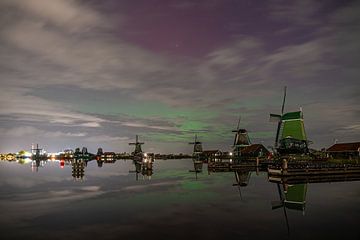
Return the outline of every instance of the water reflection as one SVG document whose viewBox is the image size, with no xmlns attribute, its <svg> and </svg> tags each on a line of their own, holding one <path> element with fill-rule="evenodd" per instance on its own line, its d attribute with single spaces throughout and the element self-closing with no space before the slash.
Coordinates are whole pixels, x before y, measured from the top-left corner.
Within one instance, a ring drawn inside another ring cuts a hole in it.
<svg viewBox="0 0 360 240">
<path fill-rule="evenodd" d="M 195 173 L 195 178 L 197 181 L 198 177 L 198 173 L 202 173 L 202 170 L 204 162 L 197 157 L 192 159 L 193 161 L 193 169 L 189 170 L 189 172 L 191 172 Z"/>
<path fill-rule="evenodd" d="M 324 184 L 324 182 L 360 181 L 360 173 L 330 179 L 330 177 L 301 179 L 297 178 L 269 178 L 265 171 L 260 171 L 256 174 L 256 168 L 233 164 L 229 167 L 230 161 L 216 162 L 218 169 L 197 159 L 175 160 L 157 160 L 156 164 L 148 159 L 124 161 L 108 158 L 93 160 L 71 158 L 66 160 L 29 161 L 24 164 L 14 164 L 10 162 L 1 162 L 0 173 L 3 181 L 2 192 L 0 199 L 1 207 L 6 206 L 3 221 L 4 227 L 19 230 L 17 225 L 11 225 L 7 222 L 10 215 L 15 223 L 24 219 L 21 209 L 25 209 L 28 214 L 24 226 L 28 229 L 34 229 L 50 222 L 47 226 L 47 231 L 58 231 L 54 226 L 62 229 L 67 235 L 75 237 L 68 229 L 68 217 L 80 220 L 71 222 L 72 231 L 82 228 L 84 224 L 89 224 L 90 228 L 83 232 L 86 237 L 92 236 L 94 227 L 104 223 L 108 225 L 109 234 L 106 238 L 113 239 L 122 237 L 127 238 L 134 233 L 139 240 L 138 229 L 142 235 L 150 229 L 143 226 L 150 226 L 154 229 L 161 229 L 159 238 L 164 238 L 170 234 L 183 237 L 182 231 L 189 226 L 197 226 L 190 229 L 197 237 L 206 232 L 217 238 L 230 233 L 241 238 L 262 238 L 270 235 L 282 239 L 288 238 L 286 232 L 291 230 L 291 237 L 311 238 L 310 229 L 317 224 L 332 227 L 334 217 L 345 224 L 339 227 L 348 234 L 345 238 L 357 234 L 353 215 L 358 209 L 359 182 L 332 184 Z M 5 235 L 7 240 L 18 234 L 9 230 Z M 29 168 L 33 164 L 35 170 L 38 164 L 38 173 L 32 174 Z M 35 210 L 44 211 L 34 219 Z M 327 232 L 320 231 L 318 235 L 332 236 Z M 324 197 L 335 200 L 324 203 Z M 36 237 L 35 230 L 27 235 Z M 117 226 L 132 226 L 126 230 Z M 85 206 L 80 199 L 87 199 Z M 39 201 L 45 204 L 38 208 Z M 207 169 L 209 174 L 201 174 Z M 237 224 L 244 227 L 233 228 Z M 53 213 L 57 208 L 62 211 Z M 17 211 L 22 213 L 12 216 Z M 139 227 L 139 218 L 142 223 Z M 143 179 L 152 181 L 139 181 Z"/>
<path fill-rule="evenodd" d="M 74 180 L 83 180 L 85 175 L 85 168 L 87 165 L 87 161 L 83 159 L 73 159 L 70 161 L 72 168 L 72 176 Z"/>
<path fill-rule="evenodd" d="M 146 159 L 146 158 L 139 161 L 140 160 L 134 160 L 132 161 L 135 167 L 135 170 L 130 170 L 129 173 L 135 173 L 135 178 L 137 182 L 139 179 L 139 175 L 140 173 L 143 177 L 143 179 L 151 180 L 151 176 L 153 175 L 153 163 L 154 161 L 150 159 Z"/>
<path fill-rule="evenodd" d="M 323 183 L 343 182 L 354 181 L 360 181 L 360 173 L 351 173 L 349 174 L 328 175 L 318 176 L 296 176 L 279 178 L 273 177 L 268 177 L 269 182 L 276 184 L 279 200 L 271 202 L 272 208 L 274 210 L 281 208 L 283 212 L 288 234 L 290 235 L 290 227 L 291 225 L 288 216 L 288 210 L 292 210 L 294 211 L 301 212 L 304 217 L 305 215 L 305 209 L 307 202 L 307 195 L 308 189 L 316 184 Z"/>
<path fill-rule="evenodd" d="M 40 167 L 44 167 L 46 165 L 47 161 L 48 160 L 36 159 L 34 160 L 32 160 L 31 163 L 31 168 L 32 172 L 38 172 L 39 168 Z"/>
<path fill-rule="evenodd" d="M 238 189 L 241 201 L 242 200 L 243 200 L 241 189 L 241 187 L 245 187 L 248 186 L 251 175 L 252 172 L 247 170 L 236 170 L 235 169 L 234 174 L 235 177 L 236 183 L 233 184 L 234 187 L 235 185 Z"/>
</svg>

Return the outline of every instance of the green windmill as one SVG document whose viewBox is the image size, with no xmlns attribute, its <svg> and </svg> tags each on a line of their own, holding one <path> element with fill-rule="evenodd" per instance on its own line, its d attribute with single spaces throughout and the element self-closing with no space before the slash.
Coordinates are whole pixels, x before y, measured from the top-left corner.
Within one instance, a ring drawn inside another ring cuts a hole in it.
<svg viewBox="0 0 360 240">
<path fill-rule="evenodd" d="M 281 110 L 281 114 L 270 114 L 270 121 L 278 123 L 275 142 L 275 148 L 280 155 L 289 154 L 306 154 L 309 152 L 308 147 L 308 142 L 305 131 L 302 109 L 298 111 L 284 113 L 285 102 L 286 98 L 286 85 L 284 88 L 284 94 L 282 106 Z"/>
</svg>

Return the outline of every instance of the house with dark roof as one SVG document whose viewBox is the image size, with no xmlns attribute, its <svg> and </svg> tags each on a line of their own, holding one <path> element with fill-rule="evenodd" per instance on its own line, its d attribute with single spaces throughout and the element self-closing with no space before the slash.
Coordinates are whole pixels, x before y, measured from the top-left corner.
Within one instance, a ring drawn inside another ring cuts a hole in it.
<svg viewBox="0 0 360 240">
<path fill-rule="evenodd" d="M 333 145 L 326 150 L 327 155 L 331 158 L 344 159 L 360 159 L 360 142 L 354 142 L 352 143 L 338 143 Z"/>
<path fill-rule="evenodd" d="M 261 144 L 252 144 L 248 146 L 241 149 L 241 156 L 245 158 L 251 158 L 262 157 L 266 157 L 268 156 L 270 152 Z"/>
</svg>

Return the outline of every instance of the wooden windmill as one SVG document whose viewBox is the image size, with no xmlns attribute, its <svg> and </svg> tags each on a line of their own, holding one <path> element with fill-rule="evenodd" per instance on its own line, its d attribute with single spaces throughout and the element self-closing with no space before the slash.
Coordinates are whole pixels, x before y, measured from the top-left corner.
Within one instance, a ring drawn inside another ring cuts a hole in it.
<svg viewBox="0 0 360 240">
<path fill-rule="evenodd" d="M 199 158 L 203 153 L 202 142 L 198 141 L 197 136 L 195 133 L 194 142 L 190 142 L 189 144 L 194 145 L 193 150 L 193 157 L 195 157 Z"/>
<path fill-rule="evenodd" d="M 240 126 L 241 117 L 240 116 L 238 122 L 237 127 L 237 128 L 238 129 L 231 131 L 236 133 L 234 138 L 233 147 L 234 152 L 235 156 L 241 156 L 241 149 L 250 145 L 251 145 L 250 139 L 249 138 L 248 133 L 246 129 L 241 129 L 239 128 Z"/>
<path fill-rule="evenodd" d="M 133 153 L 131 154 L 136 155 L 143 153 L 142 152 L 141 145 L 145 144 L 143 143 L 145 142 L 139 142 L 138 137 L 138 135 L 136 135 L 136 141 L 128 144 L 131 145 L 135 145 L 135 149 Z"/>
</svg>

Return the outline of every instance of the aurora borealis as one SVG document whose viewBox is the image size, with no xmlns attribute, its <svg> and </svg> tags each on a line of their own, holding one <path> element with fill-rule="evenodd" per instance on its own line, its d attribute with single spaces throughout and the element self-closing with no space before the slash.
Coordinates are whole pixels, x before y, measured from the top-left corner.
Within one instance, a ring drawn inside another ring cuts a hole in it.
<svg viewBox="0 0 360 240">
<path fill-rule="evenodd" d="M 233 138 L 232 132 L 241 114 L 241 126 L 249 131 L 252 142 L 273 145 L 276 127 L 268 121 L 270 111 L 276 113 L 280 111 L 283 85 L 288 87 L 288 96 L 285 110 L 291 111 L 303 108 L 307 137 L 315 143 L 309 147 L 318 148 L 329 147 L 336 138 L 339 142 L 356 141 L 360 139 L 359 79 L 360 75 L 360 7 L 359 1 L 322 1 L 304 0 L 290 1 L 278 0 L 266 1 L 210 0 L 206 1 L 116 0 L 89 1 L 71 0 L 1 0 L 0 5 L 0 77 L 1 81 L 0 110 L 0 129 L 1 137 L 0 152 L 7 152 L 30 148 L 31 143 L 38 143 L 49 151 L 86 146 L 93 152 L 98 147 L 117 152 L 131 151 L 127 143 L 133 140 L 137 133 L 145 143 L 144 150 L 154 152 L 191 152 L 191 147 L 188 143 L 196 132 L 203 143 L 205 149 L 216 148 L 229 151 Z"/>
</svg>

